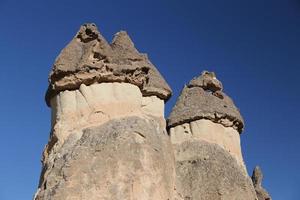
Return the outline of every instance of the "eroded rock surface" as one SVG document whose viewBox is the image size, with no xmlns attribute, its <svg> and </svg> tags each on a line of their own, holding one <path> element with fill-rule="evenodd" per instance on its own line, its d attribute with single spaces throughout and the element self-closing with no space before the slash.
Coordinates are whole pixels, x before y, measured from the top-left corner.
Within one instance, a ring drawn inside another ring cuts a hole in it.
<svg viewBox="0 0 300 200">
<path fill-rule="evenodd" d="M 262 184 L 263 174 L 259 166 L 256 166 L 254 170 L 253 171 L 252 176 L 252 180 L 257 196 L 258 200 L 271 200 L 271 196 L 268 193 L 262 186 Z"/>
<path fill-rule="evenodd" d="M 143 117 L 152 116 L 157 117 L 163 125 L 165 125 L 164 112 L 164 101 L 155 96 L 144 97 L 138 87 L 132 84 L 126 83 L 120 83 L 114 82 L 112 83 L 106 83 L 94 84 L 87 86 L 83 84 L 80 86 L 78 90 L 67 91 L 63 91 L 51 99 L 52 117 L 52 125 L 53 131 L 58 139 L 62 141 L 74 130 L 104 123 L 112 119 L 130 116 L 139 116 Z"/>
<path fill-rule="evenodd" d="M 251 181 L 244 164 L 240 144 L 240 135 L 244 126 L 243 118 L 231 99 L 223 91 L 223 86 L 213 72 L 204 71 L 201 76 L 194 78 L 183 90 L 169 117 L 167 126 L 164 116 L 164 104 L 171 95 L 171 89 L 158 71 L 144 53 L 139 53 L 125 31 L 118 32 L 110 45 L 105 39 L 94 24 L 84 24 L 69 44 L 65 47 L 57 58 L 49 77 L 49 85 L 46 95 L 46 101 L 52 110 L 52 121 L 50 139 L 44 150 L 42 161 L 43 165 L 38 190 L 35 195 L 34 200 L 227 200 L 257 200 L 266 200 L 271 199 L 261 185 L 262 174 L 259 168 L 255 168 Z M 168 136 L 166 125 L 169 131 Z"/>
<path fill-rule="evenodd" d="M 256 194 L 250 178 L 247 173 L 243 160 L 240 143 L 240 134 L 244 126 L 242 117 L 232 101 L 226 94 L 222 92 L 223 87 L 221 82 L 216 78 L 214 73 L 204 71 L 200 77 L 195 78 L 184 88 L 175 105 L 168 119 L 168 128 L 175 155 L 175 163 L 176 179 L 175 184 L 177 199 L 182 200 L 256 200 Z"/>
<path fill-rule="evenodd" d="M 49 77 L 49 86 L 46 96 L 47 104 L 52 108 L 52 122 L 50 138 L 43 153 L 43 165 L 38 190 L 35 196 L 35 200 L 121 200 L 159 200 L 174 199 L 174 157 L 170 140 L 166 130 L 166 124 L 164 116 L 164 102 L 171 96 L 171 89 L 157 70 L 150 62 L 145 54 L 140 54 L 126 33 L 122 31 L 115 35 L 112 44 L 108 44 L 99 32 L 94 24 L 84 24 L 69 44 L 62 51 L 56 60 Z"/>
<path fill-rule="evenodd" d="M 239 133 L 234 129 L 230 127 L 224 127 L 223 125 L 204 119 L 200 119 L 202 120 L 197 120 L 170 128 L 169 132 L 170 134 L 172 144 L 181 144 L 182 142 L 197 141 L 205 141 L 210 143 L 217 144 L 230 154 L 230 155 L 234 157 L 238 163 L 246 172 L 246 168 L 243 159 L 241 150 Z"/>
<path fill-rule="evenodd" d="M 144 96 L 150 96 L 155 95 L 162 99 L 167 100 L 171 95 L 171 89 L 154 66 L 149 60 L 146 54 L 142 54 L 137 51 L 133 43 L 125 31 L 122 31 L 116 34 L 111 44 L 108 43 L 98 30 L 95 24 L 84 24 L 70 43 L 65 47 L 57 58 L 49 77 L 49 87 L 46 96 L 46 100 L 49 106 L 52 97 L 53 97 L 61 91 L 68 90 L 74 90 L 79 88 L 81 84 L 89 85 L 93 83 L 110 82 L 124 82 L 136 85 L 140 88 Z"/>
<path fill-rule="evenodd" d="M 252 186 L 251 180 L 247 177 L 234 158 L 226 151 L 218 145 L 207 142 L 203 140 L 201 141 L 191 141 L 182 142 L 181 144 L 175 144 L 174 148 L 176 164 L 176 191 L 178 194 L 177 200 L 255 200 L 256 198 L 255 192 Z"/>
<path fill-rule="evenodd" d="M 139 117 L 129 117 L 125 118 L 111 120 L 99 126 L 84 129 L 81 136 L 75 133 L 70 135 L 55 155 L 55 159 L 47 167 L 46 173 L 41 181 L 39 190 L 36 196 L 35 200 L 97 200 L 101 199 L 114 200 L 160 200 L 173 199 L 174 179 L 173 154 L 171 144 L 168 136 L 165 130 L 153 119 L 146 120 Z"/>
<path fill-rule="evenodd" d="M 241 133 L 243 129 L 244 125 L 243 119 L 230 97 L 227 96 L 222 90 L 223 87 L 220 81 L 217 80 L 214 74 L 204 71 L 201 76 L 197 77 L 190 81 L 188 85 L 184 87 L 168 119 L 168 126 L 170 127 L 200 119 L 208 119 L 214 122 L 219 123 L 227 127 L 232 127 L 237 130 Z"/>
</svg>

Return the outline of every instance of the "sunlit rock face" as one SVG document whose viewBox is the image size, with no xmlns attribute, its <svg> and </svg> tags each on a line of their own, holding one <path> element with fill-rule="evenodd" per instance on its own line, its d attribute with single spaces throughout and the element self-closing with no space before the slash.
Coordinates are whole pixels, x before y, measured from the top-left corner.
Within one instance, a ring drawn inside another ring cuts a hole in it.
<svg viewBox="0 0 300 200">
<path fill-rule="evenodd" d="M 147 119 L 135 116 L 130 117 L 116 118 L 108 121 L 100 125 L 83 129 L 80 136 L 75 133 L 69 135 L 60 148 L 52 150 L 46 163 L 47 167 L 44 174 L 36 199 L 57 199 L 61 200 L 68 199 L 128 199 L 142 199 L 146 200 L 151 199 L 172 199 L 174 187 L 174 171 L 172 149 L 168 136 L 164 128 L 153 118 Z"/>
<path fill-rule="evenodd" d="M 164 117 L 164 104 L 171 94 L 171 90 L 157 70 L 144 54 L 140 54 L 134 47 L 133 43 L 125 32 L 117 32 L 112 44 L 108 44 L 98 31 L 94 24 L 87 24 L 82 26 L 77 34 L 67 47 L 59 55 L 50 74 L 49 87 L 46 96 L 47 104 L 52 108 L 52 123 L 51 136 L 43 154 L 43 166 L 38 190 L 35 196 L 35 200 L 74 200 L 125 199 L 159 200 L 174 199 L 174 157 L 169 136 L 166 130 L 166 123 Z"/>
<path fill-rule="evenodd" d="M 169 86 L 154 65 L 151 63 L 146 54 L 140 53 L 138 51 L 125 31 L 121 31 L 116 33 L 111 44 L 108 43 L 98 30 L 95 24 L 83 24 L 75 36 L 68 45 L 64 48 L 56 59 L 49 76 L 49 86 L 46 95 L 46 101 L 49 106 L 51 98 L 62 91 L 69 90 L 74 90 L 79 88 L 81 84 L 90 85 L 94 83 L 111 82 L 124 82 L 133 84 L 139 87 L 144 97 L 154 95 L 162 99 L 166 100 L 170 97 L 172 92 Z"/>
<path fill-rule="evenodd" d="M 176 144 L 180 144 L 187 141 L 205 141 L 209 143 L 217 144 L 226 151 L 234 158 L 235 158 L 239 165 L 246 170 L 243 160 L 241 151 L 240 142 L 240 137 L 238 132 L 234 129 L 230 127 L 225 127 L 220 124 L 204 119 L 200 119 L 202 120 L 197 120 L 170 128 L 171 143 Z"/>
<path fill-rule="evenodd" d="M 51 99 L 52 117 L 52 127 L 59 141 L 64 141 L 68 136 L 68 135 L 77 130 L 81 130 L 88 127 L 102 124 L 112 119 L 130 116 L 138 116 L 147 118 L 152 117 L 157 117 L 164 126 L 164 101 L 155 96 L 143 97 L 139 88 L 133 84 L 125 83 L 119 83 L 115 82 L 113 83 L 105 83 L 95 84 L 88 86 L 82 84 L 78 90 L 68 91 L 63 91 Z"/>
<path fill-rule="evenodd" d="M 94 24 L 84 24 L 71 41 L 61 52 L 55 61 L 49 76 L 49 84 L 45 99 L 52 112 L 50 139 L 44 150 L 42 160 L 42 169 L 38 189 L 34 197 L 35 200 L 224 200 L 258 200 L 269 200 L 270 196 L 261 185 L 262 174 L 259 168 L 255 169 L 252 177 L 253 183 L 248 175 L 242 156 L 240 137 L 244 127 L 243 118 L 231 98 L 223 92 L 223 86 L 213 72 L 204 71 L 200 76 L 193 79 L 183 89 L 166 123 L 164 116 L 165 102 L 170 98 L 172 91 L 162 76 L 145 54 L 138 52 L 125 30 L 116 33 L 112 42 L 108 43 Z"/>
<path fill-rule="evenodd" d="M 173 146 L 175 158 L 176 178 L 175 182 L 176 194 L 176 199 L 215 200 L 230 200 L 234 199 L 241 200 L 256 200 L 256 195 L 254 189 L 245 167 L 241 151 L 239 134 L 243 130 L 244 124 L 242 117 L 230 98 L 226 94 L 222 92 L 223 87 L 221 82 L 217 80 L 214 73 L 204 71 L 201 76 L 193 79 L 189 84 L 185 86 L 174 107 L 168 119 L 168 126 L 169 132 Z"/>
</svg>

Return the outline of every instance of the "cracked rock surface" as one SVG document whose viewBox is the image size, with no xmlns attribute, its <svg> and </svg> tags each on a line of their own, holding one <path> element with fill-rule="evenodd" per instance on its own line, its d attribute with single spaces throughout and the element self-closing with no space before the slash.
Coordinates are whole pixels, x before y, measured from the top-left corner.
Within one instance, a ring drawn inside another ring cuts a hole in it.
<svg viewBox="0 0 300 200">
<path fill-rule="evenodd" d="M 93 200 L 105 199 L 114 200 L 118 200 L 122 199 L 127 200 L 137 199 L 146 200 L 160 200 L 173 199 L 173 185 L 174 169 L 171 143 L 165 130 L 153 119 L 146 120 L 139 117 L 128 117 L 124 118 L 111 120 L 101 126 L 91 127 L 84 130 L 80 137 L 76 134 L 71 134 L 66 140 L 63 145 L 55 154 L 55 158 L 45 166 L 44 173 L 41 177 L 39 189 L 34 200 L 65 200 L 69 199 L 78 200 L 86 199 Z"/>
<path fill-rule="evenodd" d="M 226 151 L 217 144 L 213 144 L 203 141 L 186 141 L 182 143 L 174 145 L 174 151 L 176 162 L 176 184 L 177 200 L 252 200 L 256 200 L 256 196 L 251 181 L 240 168 L 240 167 L 234 158 Z"/>
<path fill-rule="evenodd" d="M 111 44 L 106 41 L 94 24 L 84 24 L 73 39 L 61 52 L 55 62 L 49 77 L 49 85 L 46 95 L 46 101 L 52 112 L 52 123 L 49 141 L 44 150 L 42 160 L 42 170 L 38 190 L 35 195 L 34 200 L 118 200 L 122 199 L 127 200 L 160 200 L 173 199 L 175 170 L 174 169 L 174 160 L 171 142 L 166 130 L 166 122 L 164 116 L 164 103 L 171 95 L 171 89 L 146 55 L 138 52 L 126 32 L 122 31 L 116 34 Z"/>
<path fill-rule="evenodd" d="M 176 195 L 176 200 L 256 200 L 256 194 L 250 178 L 247 173 L 243 160 L 240 144 L 240 134 L 243 128 L 243 120 L 238 110 L 231 99 L 222 91 L 223 87 L 221 82 L 216 78 L 214 73 L 210 72 L 204 71 L 201 76 L 195 78 L 184 88 L 175 105 L 168 119 L 168 130 L 171 138 L 175 159 L 175 168 L 176 176 L 175 181 Z"/>
<path fill-rule="evenodd" d="M 184 87 L 175 105 L 172 110 L 168 119 L 168 127 L 174 127 L 181 124 L 190 122 L 195 120 L 204 119 L 208 119 L 214 122 L 219 123 L 227 127 L 232 127 L 237 130 L 241 133 L 243 131 L 244 123 L 242 116 L 230 97 L 229 97 L 222 91 L 223 87 L 221 82 L 217 80 L 214 74 L 210 72 L 204 71 L 200 76 L 191 80 L 189 84 Z"/>
<path fill-rule="evenodd" d="M 240 143 L 240 135 L 244 127 L 243 118 L 232 100 L 223 91 L 223 86 L 213 72 L 204 71 L 200 76 L 193 79 L 184 87 L 170 115 L 167 124 L 164 115 L 164 104 L 171 95 L 172 91 L 161 75 L 145 54 L 139 53 L 125 31 L 116 33 L 111 43 L 107 42 L 93 23 L 83 25 L 73 39 L 61 52 L 57 58 L 49 76 L 49 85 L 46 95 L 46 101 L 52 112 L 51 119 L 52 124 L 49 141 L 44 150 L 42 160 L 42 170 L 39 184 L 34 200 L 163 200 L 271 200 L 271 198 L 261 185 L 262 175 L 260 168 L 255 168 L 251 181 L 244 163 Z"/>
<path fill-rule="evenodd" d="M 155 67 L 149 60 L 146 54 L 139 53 L 131 40 L 125 31 L 121 31 L 116 34 L 111 44 L 108 43 L 98 30 L 95 24 L 84 24 L 69 44 L 63 49 L 58 57 L 57 57 L 49 77 L 49 86 L 46 95 L 46 101 L 49 106 L 52 97 L 53 97 L 61 91 L 68 90 L 74 90 L 79 88 L 81 84 L 90 85 L 94 83 L 109 82 L 124 82 L 136 85 L 140 88 L 144 96 L 150 96 L 155 95 L 162 99 L 166 100 L 170 97 L 172 92 L 169 86 Z"/>
</svg>

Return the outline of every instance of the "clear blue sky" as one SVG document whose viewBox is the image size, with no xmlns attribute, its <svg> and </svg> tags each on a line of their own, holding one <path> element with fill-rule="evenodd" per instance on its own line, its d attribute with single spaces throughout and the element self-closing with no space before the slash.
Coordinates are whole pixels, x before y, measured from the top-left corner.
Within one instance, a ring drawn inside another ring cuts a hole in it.
<svg viewBox="0 0 300 200">
<path fill-rule="evenodd" d="M 0 0 L 0 83 L 1 87 L 0 110 L 0 131 L 1 135 L 0 156 L 0 200 L 21 200 L 31 199 L 37 187 L 41 167 L 40 160 L 43 147 L 47 143 L 50 127 L 50 110 L 43 101 L 47 85 L 47 77 L 54 60 L 60 51 L 71 39 L 83 22 L 95 22 L 104 36 L 110 41 L 114 33 L 120 30 L 127 30 L 139 50 L 147 53 L 152 61 L 162 73 L 174 91 L 172 99 L 167 103 L 166 112 L 168 114 L 184 84 L 205 69 L 215 71 L 225 87 L 225 92 L 232 97 L 244 116 L 246 123 L 246 130 L 241 136 L 244 156 L 249 173 L 257 163 L 262 167 L 265 176 L 264 184 L 275 200 L 300 200 L 300 150 L 300 113 L 300 91 L 299 87 L 300 59 L 300 0 L 206 0 L 185 0 L 113 1 L 40 0 L 32 1 Z"/>
</svg>

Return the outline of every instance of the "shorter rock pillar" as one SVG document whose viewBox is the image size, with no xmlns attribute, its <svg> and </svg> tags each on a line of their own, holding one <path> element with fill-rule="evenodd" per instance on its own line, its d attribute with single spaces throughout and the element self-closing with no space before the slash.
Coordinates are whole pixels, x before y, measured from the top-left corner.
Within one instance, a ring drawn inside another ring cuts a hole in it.
<svg viewBox="0 0 300 200">
<path fill-rule="evenodd" d="M 220 81 L 217 80 L 214 73 L 204 71 L 202 75 L 190 81 L 190 83 L 184 87 L 168 119 L 168 127 L 172 142 L 175 156 L 177 199 L 210 200 L 234 200 L 256 200 L 256 195 L 254 189 L 245 167 L 242 156 L 240 144 L 240 134 L 243 130 L 244 122 L 238 110 L 231 99 L 222 91 L 223 87 Z"/>
</svg>

